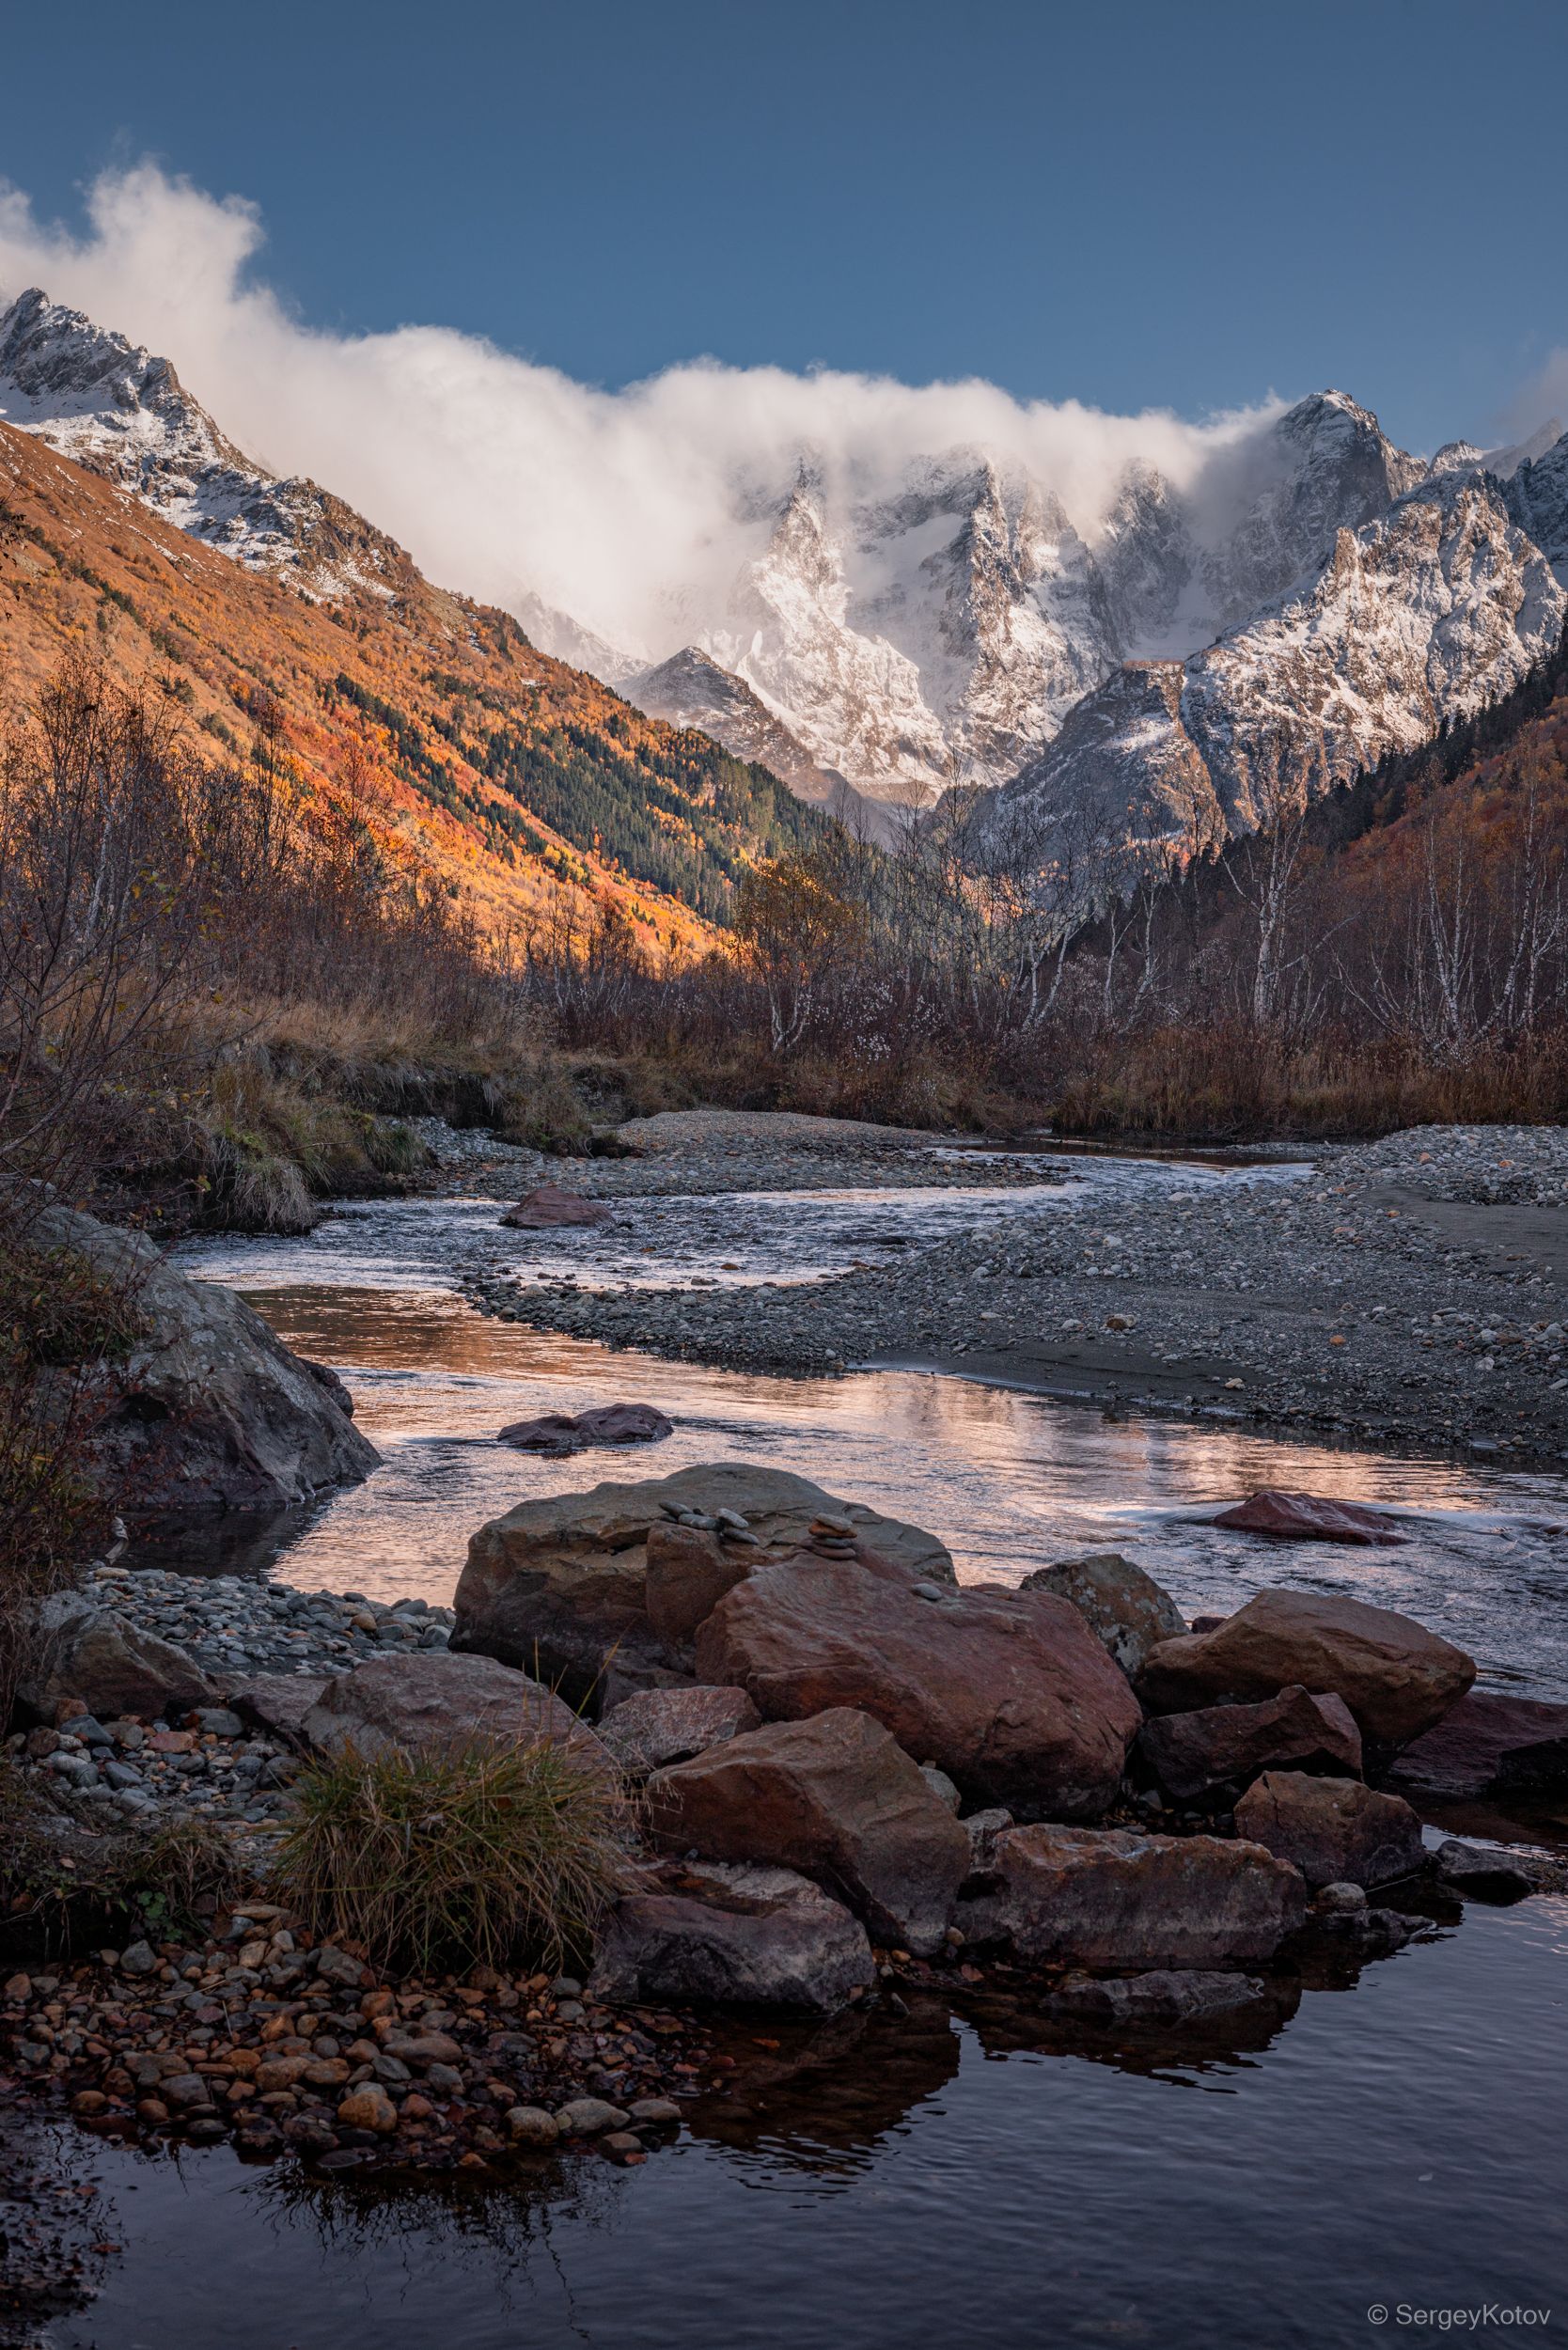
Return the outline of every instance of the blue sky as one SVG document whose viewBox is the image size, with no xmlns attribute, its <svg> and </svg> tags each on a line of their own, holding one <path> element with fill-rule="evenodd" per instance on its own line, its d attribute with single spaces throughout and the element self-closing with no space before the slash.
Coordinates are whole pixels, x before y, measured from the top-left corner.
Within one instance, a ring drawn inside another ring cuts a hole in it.
<svg viewBox="0 0 1568 2350">
<path fill-rule="evenodd" d="M 457 326 L 589 381 L 617 385 L 691 356 L 889 372 L 910 382 L 979 374 L 1025 398 L 1075 399 L 1122 412 L 1162 403 L 1186 415 L 1333 383 L 1356 393 L 1410 446 L 1498 430 L 1568 332 L 1563 129 L 1568 114 L 1568 8 L 1563 0 L 1502 0 L 1485 12 L 1434 0 L 1070 7 L 848 0 L 752 5 L 413 6 L 337 0 L 220 9 L 172 0 L 111 7 L 8 12 L 0 171 L 47 215 L 75 218 L 83 188 L 102 166 L 151 155 L 211 192 L 258 204 L 269 239 L 258 267 L 309 322 L 350 333 L 416 321 Z"/>
</svg>

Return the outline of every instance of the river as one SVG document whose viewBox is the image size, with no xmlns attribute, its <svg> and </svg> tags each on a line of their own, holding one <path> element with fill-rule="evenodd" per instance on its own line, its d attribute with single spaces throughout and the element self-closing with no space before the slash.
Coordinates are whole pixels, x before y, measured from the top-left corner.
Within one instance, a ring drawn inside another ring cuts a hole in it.
<svg viewBox="0 0 1568 2350">
<path fill-rule="evenodd" d="M 245 2166 L 229 2149 L 157 2156 L 97 2146 L 105 2232 L 121 2247 L 91 2311 L 51 2334 L 62 2350 L 336 2350 L 361 2340 L 382 2350 L 748 2350 L 796 2339 L 858 2350 L 1104 2341 L 1169 2350 L 1335 2350 L 1389 2329 L 1428 2340 L 1455 2324 L 1407 2312 L 1556 2308 L 1568 2295 L 1568 2224 L 1558 2169 L 1568 2085 L 1568 1901 L 1534 1900 L 1511 1910 L 1468 1909 L 1462 1926 L 1344 1980 L 1306 1987 L 1295 2008 L 1235 2041 L 1116 2046 L 993 2000 L 810 2029 L 736 2026 L 737 2086 L 698 2101 L 677 2146 L 625 2172 L 587 2152 L 541 2162 L 525 2176 L 397 2185 Z M 1268 1440 L 1235 1426 L 1110 1420 L 1086 1408 L 897 1366 L 808 1381 L 721 1373 L 481 1321 L 456 1293 L 467 1254 L 494 1245 L 494 1202 L 444 1200 L 347 1208 L 306 1241 L 199 1242 L 184 1252 L 194 1271 L 238 1283 L 288 1340 L 341 1370 L 385 1465 L 364 1485 L 283 1525 L 253 1531 L 204 1562 L 272 1570 L 297 1585 L 449 1599 L 472 1527 L 521 1496 L 735 1455 L 773 1462 L 939 1531 L 965 1576 L 1004 1578 L 1083 1546 L 1128 1549 L 1193 1609 L 1230 1607 L 1263 1581 L 1344 1590 L 1411 1611 L 1472 1649 L 1490 1682 L 1568 1696 L 1568 1515 L 1560 1480 Z M 962 1193 L 917 1202 L 902 1196 L 665 1203 L 672 1246 L 620 1277 L 752 1277 L 756 1250 L 776 1246 L 801 1278 L 821 1278 L 878 1230 L 895 1242 L 967 1213 Z M 1258 1544 L 1208 1528 L 1204 1512 L 1265 1482 L 1383 1503 L 1408 1518 L 1408 1546 L 1370 1552 Z M 506 1419 L 620 1397 L 657 1400 L 677 1422 L 675 1437 L 647 1454 L 539 1463 L 494 1444 Z M 1259 1180 L 1120 1163 L 1079 1175 L 1134 1199 L 1140 1182 Z"/>
</svg>

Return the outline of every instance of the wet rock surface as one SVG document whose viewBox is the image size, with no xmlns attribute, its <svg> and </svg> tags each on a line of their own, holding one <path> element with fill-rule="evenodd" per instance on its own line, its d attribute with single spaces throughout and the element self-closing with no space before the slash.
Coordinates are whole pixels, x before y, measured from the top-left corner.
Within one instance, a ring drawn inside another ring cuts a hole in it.
<svg viewBox="0 0 1568 2350">
<path fill-rule="evenodd" d="M 832 2013 L 872 1986 L 876 1977 L 871 1947 L 864 1929 L 844 1905 L 799 1872 L 775 1866 L 686 1861 L 666 1865 L 648 1888 L 622 1898 L 605 1923 L 589 1989 L 617 2006 L 649 1997 L 686 2003 L 776 2007 Z"/>
</svg>

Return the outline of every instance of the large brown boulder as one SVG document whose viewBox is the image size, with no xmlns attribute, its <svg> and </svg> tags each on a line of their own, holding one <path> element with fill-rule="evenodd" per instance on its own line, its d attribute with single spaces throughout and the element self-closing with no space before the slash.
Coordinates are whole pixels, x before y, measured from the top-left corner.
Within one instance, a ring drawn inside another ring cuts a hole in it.
<svg viewBox="0 0 1568 2350">
<path fill-rule="evenodd" d="M 666 1522 L 650 1528 L 645 1548 L 645 1606 L 655 1634 L 672 1653 L 686 1653 L 697 1631 L 727 1591 L 748 1575 L 760 1554 L 714 1532 Z"/>
<path fill-rule="evenodd" d="M 368 1759 L 386 1750 L 454 1747 L 478 1741 L 504 1746 L 530 1745 L 548 1740 L 565 1747 L 591 1767 L 612 1773 L 615 1768 L 597 1737 L 560 1699 L 524 1674 L 486 1657 L 452 1655 L 435 1651 L 375 1658 L 329 1682 L 300 1725 L 303 1740 L 315 1750 L 333 1755 L 352 1747 Z"/>
<path fill-rule="evenodd" d="M 1472 1660 L 1456 1647 L 1404 1615 L 1336 1595 L 1275 1589 L 1259 1594 L 1212 1631 L 1168 1641 L 1153 1650 L 1137 1680 L 1137 1690 L 1152 1713 L 1187 1712 L 1220 1700 L 1257 1701 L 1297 1684 L 1315 1694 L 1334 1693 L 1345 1700 L 1364 1737 L 1385 1747 L 1400 1747 L 1432 1726 L 1470 1685 L 1477 1670 Z"/>
<path fill-rule="evenodd" d="M 135 1519 L 233 1510 L 272 1512 L 306 1500 L 330 1486 L 365 1478 L 381 1459 L 343 1406 L 341 1382 L 290 1352 L 245 1300 L 218 1283 L 189 1278 L 167 1262 L 149 1239 L 53 1205 L 30 1222 L 27 1239 L 41 1249 L 65 1248 L 83 1258 L 137 1316 L 143 1330 L 126 1358 L 102 1373 L 83 1462 L 119 1512 Z"/>
<path fill-rule="evenodd" d="M 1228 1530 L 1242 1531 L 1278 1540 L 1325 1542 L 1361 1546 L 1400 1546 L 1410 1539 L 1389 1513 L 1317 1496 L 1272 1489 L 1258 1492 L 1243 1502 L 1217 1513 L 1211 1523 Z"/>
<path fill-rule="evenodd" d="M 1560 1793 L 1568 1788 L 1568 1705 L 1474 1689 L 1458 1699 L 1438 1723 L 1403 1751 L 1388 1777 L 1394 1788 L 1465 1800 L 1497 1792 Z"/>
<path fill-rule="evenodd" d="M 524 1502 L 475 1533 L 456 1595 L 452 1650 L 488 1653 L 556 1685 L 574 1703 L 598 1704 L 610 1667 L 639 1676 L 683 1663 L 657 1631 L 648 1612 L 646 1580 L 650 1531 L 667 1528 L 684 1516 L 701 1516 L 719 1551 L 732 1552 L 743 1570 L 807 1548 L 812 1522 L 826 1513 L 848 1521 L 855 1535 L 908 1575 L 950 1584 L 954 1579 L 950 1556 L 932 1535 L 854 1503 L 840 1502 L 805 1479 L 773 1468 L 737 1462 L 693 1466 L 658 1480 L 603 1483 L 590 1490 Z M 717 1522 L 722 1511 L 744 1522 L 727 1538 Z"/>
<path fill-rule="evenodd" d="M 1026 1961 L 1121 1970 L 1242 1966 L 1267 1961 L 1306 1916 L 1306 1887 L 1299 1872 L 1253 1841 L 1039 1825 L 1008 1829 L 995 1840 L 989 1882 L 960 1904 L 957 1921 L 969 1941 L 1004 1945 Z"/>
<path fill-rule="evenodd" d="M 613 2005 L 655 2002 L 740 2004 L 832 2014 L 875 1981 L 874 1963 L 865 1930 L 850 1912 L 815 1884 L 790 1870 L 744 1864 L 668 1863 L 646 1885 L 617 1902 L 603 1923 L 589 1995 Z"/>
<path fill-rule="evenodd" d="M 1362 1768 L 1362 1743 L 1356 1722 L 1342 1700 L 1335 1695 L 1314 1696 L 1296 1685 L 1257 1704 L 1222 1705 L 1152 1718 L 1140 1730 L 1134 1752 L 1172 1798 L 1188 1803 L 1220 1787 L 1243 1787 L 1271 1766 L 1359 1778 Z"/>
<path fill-rule="evenodd" d="M 663 1848 L 726 1861 L 753 1861 L 792 1868 L 820 1880 L 861 1916 L 873 1934 L 928 1956 L 940 1947 L 970 1860 L 969 1837 L 894 1738 L 867 1714 L 837 1707 L 808 1721 L 772 1724 L 725 1742 L 695 1759 L 654 1774 L 646 1790 L 648 1833 Z"/>
<path fill-rule="evenodd" d="M 649 1690 L 629 1697 L 600 1717 L 597 1734 L 622 1770 L 641 1778 L 674 1763 L 687 1761 L 737 1735 L 760 1727 L 760 1716 L 744 1689 L 699 1686 Z"/>
<path fill-rule="evenodd" d="M 1022 1816 L 1098 1817 L 1113 1800 L 1140 1713 L 1128 1684 L 1075 1607 L 1050 1593 L 981 1586 L 923 1595 L 901 1576 L 866 1566 L 801 1559 L 761 1569 L 725 1596 L 698 1631 L 695 1653 L 701 1680 L 745 1686 L 766 1719 L 802 1719 L 832 1707 L 855 1706 L 882 1722 L 910 1754 L 945 1771 L 972 1804 L 1002 1804 Z"/>
<path fill-rule="evenodd" d="M 1152 1649 L 1160 1642 L 1184 1634 L 1187 1627 L 1179 1608 L 1167 1591 L 1137 1563 L 1114 1552 L 1092 1554 L 1036 1570 L 1023 1579 L 1023 1589 L 1050 1591 L 1075 1606 L 1117 1664 L 1130 1676 L 1136 1673 Z"/>
<path fill-rule="evenodd" d="M 1249 1839 L 1297 1868 L 1311 1887 L 1349 1883 L 1370 1888 L 1418 1872 L 1425 1859 L 1419 1819 L 1402 1798 L 1374 1792 L 1358 1780 L 1325 1778 L 1298 1772 L 1278 1771 L 1262 1776 L 1235 1806 L 1236 1834 Z"/>
<path fill-rule="evenodd" d="M 16 1694 L 23 1707 L 49 1720 L 61 1701 L 79 1698 L 100 1720 L 123 1716 L 149 1717 L 218 1703 L 220 1692 L 188 1653 L 126 1621 L 116 1610 L 99 1607 L 75 1591 L 56 1594 L 38 1606 L 30 1637 L 32 1659 Z"/>
<path fill-rule="evenodd" d="M 542 1230 L 597 1226 L 612 1220 L 614 1212 L 609 1205 L 569 1191 L 556 1184 L 547 1183 L 535 1187 L 498 1219 L 503 1227 L 525 1230 Z"/>
</svg>

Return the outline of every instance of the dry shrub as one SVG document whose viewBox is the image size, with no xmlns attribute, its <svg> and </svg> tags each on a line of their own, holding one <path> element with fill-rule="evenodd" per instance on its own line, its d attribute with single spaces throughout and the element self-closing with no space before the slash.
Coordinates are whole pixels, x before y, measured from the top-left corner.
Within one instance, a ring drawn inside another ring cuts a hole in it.
<svg viewBox="0 0 1568 2350">
<path fill-rule="evenodd" d="M 393 1748 L 366 1758 L 353 1749 L 307 1764 L 293 1784 L 293 1818 L 274 1865 L 276 1892 L 315 1932 L 351 1940 L 384 1966 L 420 1974 L 522 1959 L 552 1969 L 587 1951 L 603 1907 L 629 1880 L 630 1807 L 615 1779 L 550 1740 L 512 1748 L 478 1741 L 407 1752 Z"/>
<path fill-rule="evenodd" d="M 202 1930 L 205 1919 L 239 1890 L 243 1879 L 230 1844 L 212 1824 L 186 1816 L 154 1826 L 102 1833 L 64 1788 L 43 1790 L 8 1764 L 0 1763 L 0 1903 L 6 1944 L 63 1953 L 143 1933 L 156 1940 Z"/>
</svg>

